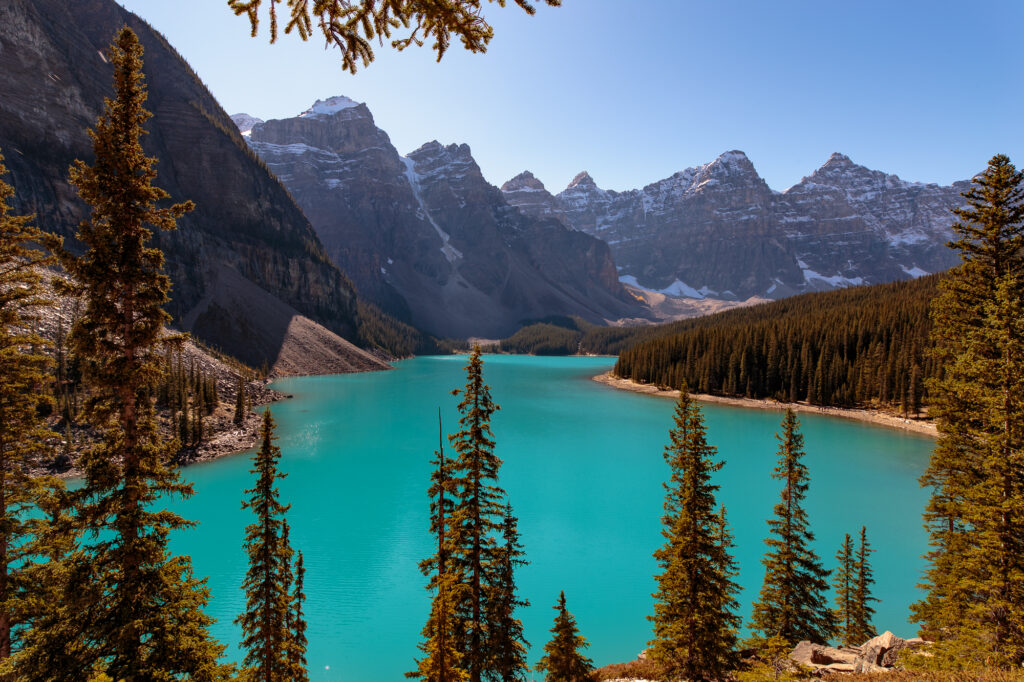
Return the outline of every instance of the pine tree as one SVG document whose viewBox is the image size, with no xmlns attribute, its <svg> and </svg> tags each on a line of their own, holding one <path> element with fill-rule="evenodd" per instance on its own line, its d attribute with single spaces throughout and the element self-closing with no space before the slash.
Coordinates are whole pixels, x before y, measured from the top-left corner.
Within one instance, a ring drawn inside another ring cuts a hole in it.
<svg viewBox="0 0 1024 682">
<path fill-rule="evenodd" d="M 940 282 L 940 292 L 932 306 L 934 354 L 944 368 L 943 376 L 929 385 L 940 436 L 921 484 L 933 489 L 925 517 L 931 538 L 930 567 L 925 577 L 926 598 L 912 607 L 924 635 L 940 641 L 933 663 L 953 667 L 991 666 L 1018 667 L 1024 660 L 1024 513 L 1024 278 L 1024 177 L 1005 155 L 996 155 L 964 195 L 967 206 L 953 211 L 959 219 L 953 226 L 957 239 L 949 244 L 960 252 L 961 263 Z"/>
<path fill-rule="evenodd" d="M 874 608 L 870 606 L 870 602 L 878 600 L 871 595 L 871 585 L 875 583 L 868 555 L 874 551 L 870 547 L 866 537 L 866 527 L 862 526 L 860 533 L 860 539 L 856 557 L 853 565 L 854 575 L 852 620 L 850 632 L 850 643 L 862 643 L 874 637 L 876 632 L 872 624 Z"/>
<path fill-rule="evenodd" d="M 191 524 L 158 504 L 164 495 L 190 496 L 191 490 L 168 465 L 171 453 L 157 431 L 152 395 L 161 375 L 159 356 L 163 326 L 169 317 L 162 307 L 168 300 L 169 279 L 160 272 L 164 254 L 146 244 L 153 237 L 149 227 L 173 230 L 176 219 L 192 208 L 190 202 L 156 208 L 168 194 L 154 185 L 156 159 L 145 156 L 140 143 L 146 112 L 140 44 L 133 31 L 123 28 L 108 53 L 114 74 L 114 99 L 109 99 L 91 135 L 96 162 L 91 166 L 77 160 L 70 170 L 70 180 L 92 209 L 91 217 L 80 225 L 77 236 L 86 249 L 80 257 L 68 251 L 57 238 L 46 240 L 74 281 L 68 288 L 83 297 L 85 308 L 72 330 L 68 342 L 81 361 L 89 393 L 83 412 L 101 439 L 79 460 L 85 475 L 84 485 L 74 495 L 74 521 L 84 531 L 81 549 L 72 555 L 60 601 L 27 635 L 22 669 L 34 678 L 87 679 L 99 669 L 115 679 L 214 679 L 226 671 L 215 663 L 223 650 L 207 633 L 212 620 L 201 612 L 209 597 L 205 586 L 193 577 L 189 558 L 168 554 L 168 534 Z"/>
<path fill-rule="evenodd" d="M 528 668 L 526 656 L 529 645 L 525 638 L 521 620 L 515 617 L 515 609 L 528 607 L 530 602 L 517 594 L 515 575 L 516 568 L 527 565 L 519 538 L 517 523 L 511 504 L 506 503 L 501 528 L 502 545 L 496 549 L 494 562 L 489 568 L 487 579 L 486 619 L 488 626 L 488 641 L 489 657 L 487 678 L 496 682 L 512 682 L 525 679 Z"/>
<path fill-rule="evenodd" d="M 656 576 L 658 583 L 653 620 L 655 638 L 651 643 L 651 656 L 670 676 L 696 680 L 721 678 L 729 668 L 740 620 L 736 614 L 738 585 L 732 580 L 736 573 L 730 550 L 732 541 L 726 525 L 724 511 L 716 511 L 715 494 L 719 487 L 711 483 L 711 476 L 723 466 L 714 460 L 717 450 L 707 443 L 703 418 L 698 405 L 689 395 L 687 386 L 683 384 L 675 412 L 675 426 L 669 432 L 670 442 L 663 453 L 672 473 L 667 484 L 662 520 L 665 545 L 653 553 L 663 573 Z"/>
<path fill-rule="evenodd" d="M 289 640 L 287 648 L 288 678 L 291 682 L 308 682 L 306 653 L 308 642 L 306 634 L 307 627 L 303 609 L 303 604 L 305 600 L 304 585 L 305 572 L 302 552 L 298 551 L 296 559 L 294 581 L 294 586 L 291 596 L 288 625 L 289 635 Z"/>
<path fill-rule="evenodd" d="M 545 678 L 546 682 L 585 682 L 591 679 L 590 674 L 593 669 L 593 661 L 582 654 L 580 650 L 589 647 L 587 640 L 580 635 L 574 618 L 567 608 L 564 591 L 561 591 L 557 605 L 553 608 L 558 612 L 550 631 L 554 637 L 544 646 L 545 655 L 537 662 L 535 670 L 546 673 Z"/>
<path fill-rule="evenodd" d="M 459 421 L 460 430 L 449 438 L 458 454 L 455 463 L 457 494 L 449 522 L 452 550 L 450 558 L 453 569 L 462 576 L 467 589 L 457 591 L 456 617 L 458 621 L 459 647 L 463 657 L 462 665 L 468 670 L 470 682 L 480 682 L 488 668 L 490 653 L 485 609 L 488 567 L 494 564 L 496 557 L 496 543 L 492 534 L 499 528 L 504 511 L 504 491 L 497 485 L 498 473 L 502 462 L 494 453 L 495 443 L 490 426 L 491 415 L 500 408 L 492 400 L 489 387 L 483 381 L 481 351 L 478 345 L 473 350 L 466 366 L 467 382 L 464 388 L 453 392 L 463 396 L 457 408 L 462 415 Z"/>
<path fill-rule="evenodd" d="M 841 644 L 846 646 L 859 644 L 866 640 L 861 638 L 854 632 L 854 628 L 857 579 L 853 542 L 851 537 L 847 532 L 840 550 L 836 553 L 837 567 L 833 576 L 833 583 L 836 594 L 835 620 L 837 624 L 837 636 Z"/>
<path fill-rule="evenodd" d="M 781 502 L 774 507 L 774 517 L 768 521 L 770 533 L 765 541 L 768 551 L 762 561 L 766 569 L 764 581 L 758 601 L 754 605 L 751 627 L 766 637 L 779 636 L 791 645 L 803 640 L 824 643 L 832 636 L 835 624 L 825 598 L 830 572 L 824 568 L 811 546 L 814 539 L 803 504 L 808 487 L 809 473 L 801 460 L 803 456 L 803 436 L 798 431 L 799 423 L 794 412 L 788 409 L 782 423 L 783 433 L 777 437 L 780 442 L 779 462 L 772 477 L 785 482 L 781 495 Z"/>
<path fill-rule="evenodd" d="M 426 656 L 417 662 L 417 670 L 406 674 L 410 678 L 420 678 L 429 682 L 462 682 L 468 679 L 468 672 L 461 667 L 462 656 L 458 646 L 457 626 L 455 608 L 458 598 L 457 591 L 463 590 L 461 576 L 449 560 L 451 552 L 451 538 L 446 533 L 453 504 L 451 494 L 455 489 L 452 473 L 453 463 L 445 458 L 440 408 L 438 408 L 439 447 L 432 462 L 434 468 L 428 493 L 431 500 L 431 531 L 437 538 L 437 552 L 420 563 L 421 572 L 430 577 L 427 588 L 435 592 L 429 616 L 422 632 L 425 640 L 419 647 Z"/>
<path fill-rule="evenodd" d="M 45 253 L 29 246 L 43 242 L 42 232 L 30 224 L 30 218 L 10 215 L 8 200 L 14 193 L 13 189 L 0 179 L 0 661 L 12 654 L 12 629 L 24 620 L 25 603 L 39 596 L 29 593 L 26 577 L 33 560 L 36 524 L 31 517 L 42 496 L 59 483 L 54 479 L 32 479 L 28 468 L 40 464 L 48 452 L 47 441 L 57 437 L 46 428 L 37 410 L 40 391 L 50 380 L 49 371 L 52 363 L 42 350 L 48 345 L 34 330 L 40 308 L 49 303 L 43 293 L 41 268 L 50 261 Z M 7 173 L 0 154 L 0 178 Z"/>
<path fill-rule="evenodd" d="M 285 679 L 289 673 L 288 646 L 293 641 L 288 626 L 292 600 L 289 581 L 291 550 L 287 543 L 285 514 L 290 506 L 280 503 L 277 481 L 287 476 L 277 470 L 281 451 L 274 443 L 274 421 L 268 409 L 263 414 L 260 449 L 254 454 L 252 473 L 257 477 L 254 487 L 245 491 L 249 498 L 241 504 L 243 509 L 251 509 L 257 520 L 247 527 L 243 546 L 249 559 L 249 567 L 242 587 L 246 594 L 246 610 L 234 621 L 242 627 L 242 647 L 246 652 L 243 663 L 251 679 L 269 682 Z"/>
<path fill-rule="evenodd" d="M 235 407 L 233 420 L 236 425 L 240 425 L 245 419 L 246 414 L 245 387 L 245 383 L 243 377 L 239 374 L 237 385 Z"/>
</svg>

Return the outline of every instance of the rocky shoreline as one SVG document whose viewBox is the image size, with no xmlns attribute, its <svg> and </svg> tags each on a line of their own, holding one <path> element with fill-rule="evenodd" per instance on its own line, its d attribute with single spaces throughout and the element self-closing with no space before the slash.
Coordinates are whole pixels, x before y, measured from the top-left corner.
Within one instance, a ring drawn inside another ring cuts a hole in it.
<svg viewBox="0 0 1024 682">
<path fill-rule="evenodd" d="M 882 411 L 866 409 L 854 409 L 816 406 L 803 403 L 790 403 L 768 400 L 723 397 L 704 394 L 690 394 L 700 401 L 750 408 L 780 410 L 791 409 L 797 412 L 809 413 L 840 417 L 912 432 L 932 437 L 937 437 L 937 429 L 934 421 L 923 419 L 907 419 Z M 663 389 L 653 385 L 641 384 L 631 380 L 614 376 L 610 371 L 591 378 L 595 381 L 617 389 L 674 399 L 679 398 L 679 391 Z"/>
</svg>

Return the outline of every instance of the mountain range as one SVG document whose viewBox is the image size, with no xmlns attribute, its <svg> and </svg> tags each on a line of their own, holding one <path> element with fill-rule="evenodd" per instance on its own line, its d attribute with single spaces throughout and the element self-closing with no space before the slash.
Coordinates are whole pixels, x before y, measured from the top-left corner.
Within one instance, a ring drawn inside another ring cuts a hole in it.
<svg viewBox="0 0 1024 682">
<path fill-rule="evenodd" d="M 292 118 L 264 121 L 242 113 L 233 117 L 254 150 L 283 183 L 311 221 L 331 258 L 352 278 L 360 292 L 388 312 L 434 334 L 453 337 L 510 335 L 525 321 L 552 315 L 577 315 L 597 323 L 642 314 L 643 306 L 620 285 L 610 249 L 604 242 L 552 218 L 526 215 L 509 204 L 499 189 L 486 182 L 467 145 L 443 145 L 433 140 L 403 157 L 376 125 L 367 106 L 339 96 L 316 102 L 310 109 Z"/>
<path fill-rule="evenodd" d="M 958 258 L 944 244 L 952 237 L 950 209 L 962 205 L 966 181 L 947 186 L 911 182 L 855 164 L 846 155 L 834 154 L 821 167 L 784 192 L 771 190 L 742 151 L 727 151 L 708 164 L 687 169 L 642 188 L 621 192 L 601 189 L 586 171 L 577 175 L 565 190 L 553 196 L 528 170 L 501 186 L 507 201 L 528 215 L 558 219 L 567 226 L 601 238 L 611 246 L 622 282 L 676 296 L 743 300 L 753 296 L 779 298 L 807 291 L 903 280 L 944 270 L 956 264 Z"/>
</svg>

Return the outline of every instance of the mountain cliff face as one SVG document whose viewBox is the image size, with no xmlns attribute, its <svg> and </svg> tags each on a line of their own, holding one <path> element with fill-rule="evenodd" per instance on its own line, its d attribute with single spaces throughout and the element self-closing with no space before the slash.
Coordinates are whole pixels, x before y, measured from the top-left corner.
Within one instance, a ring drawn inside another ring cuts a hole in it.
<svg viewBox="0 0 1024 682">
<path fill-rule="evenodd" d="M 678 296 L 745 299 L 751 296 L 782 297 L 806 291 L 905 279 L 945 269 L 957 263 L 955 254 L 944 245 L 951 235 L 949 209 L 963 203 L 960 195 L 967 183 L 946 187 L 909 182 L 859 166 L 843 155 L 834 154 L 825 165 L 783 193 L 771 191 L 743 152 L 729 151 L 708 164 L 683 171 L 638 190 L 619 192 L 602 190 L 586 172 L 579 174 L 564 191 L 553 197 L 530 173 L 521 174 L 504 185 L 506 199 L 526 214 L 557 216 L 570 226 L 606 240 L 613 250 L 621 281 Z"/>
<path fill-rule="evenodd" d="M 516 330 L 523 320 L 558 314 L 577 314 L 594 321 L 636 315 L 640 309 L 619 283 L 608 246 L 587 234 L 571 230 L 555 217 L 530 217 L 510 206 L 500 190 L 486 182 L 466 145 L 442 145 L 433 141 L 404 157 L 398 154 L 385 132 L 376 127 L 368 108 L 343 96 L 318 102 L 298 117 L 254 123 L 241 115 L 234 117 L 242 128 L 249 126 L 248 142 L 294 196 L 317 231 L 329 255 L 353 278 L 361 294 L 390 312 L 432 333 L 449 336 L 505 336 Z"/>
<path fill-rule="evenodd" d="M 157 184 L 169 192 L 174 202 L 192 198 L 198 208 L 180 221 L 178 231 L 156 235 L 155 242 L 167 253 L 166 270 L 173 280 L 171 314 L 201 339 L 257 366 L 265 360 L 272 365 L 288 331 L 287 319 L 274 326 L 252 318 L 258 310 L 221 301 L 217 283 L 225 278 L 224 267 L 239 275 L 235 293 L 249 287 L 254 295 L 270 295 L 294 315 L 304 314 L 335 333 L 354 339 L 356 330 L 356 300 L 352 284 L 328 258 L 309 223 L 287 192 L 250 151 L 226 114 L 187 65 L 157 32 L 110 0 L 6 0 L 0 4 L 0 144 L 11 173 L 6 179 L 16 188 L 15 211 L 35 214 L 41 228 L 71 237 L 88 210 L 67 181 L 67 167 L 76 158 L 92 162 L 91 143 L 86 133 L 102 110 L 104 96 L 111 96 L 112 71 L 103 54 L 118 29 L 126 24 L 137 33 L 145 49 L 144 59 L 149 98 L 146 106 L 153 112 L 143 142 L 146 153 L 159 157 Z M 258 330 L 266 338 L 246 339 L 244 330 Z"/>
</svg>

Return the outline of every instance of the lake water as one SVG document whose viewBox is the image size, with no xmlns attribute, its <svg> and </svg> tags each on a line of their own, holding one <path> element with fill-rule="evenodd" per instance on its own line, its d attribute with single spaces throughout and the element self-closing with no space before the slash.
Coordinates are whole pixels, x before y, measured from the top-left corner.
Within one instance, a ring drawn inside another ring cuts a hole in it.
<svg viewBox="0 0 1024 682">
<path fill-rule="evenodd" d="M 457 430 L 456 398 L 449 391 L 465 384 L 465 357 L 422 357 L 397 363 L 395 372 L 287 379 L 274 385 L 295 397 L 273 406 L 287 479 L 280 484 L 283 500 L 291 503 L 292 544 L 305 555 L 310 676 L 313 681 L 397 681 L 411 668 L 430 601 L 416 563 L 431 552 L 426 491 L 430 460 L 438 442 L 437 407 L 442 408 L 446 433 Z M 484 376 L 501 408 L 492 422 L 499 456 L 504 459 L 500 480 L 514 506 L 530 565 L 518 571 L 518 585 L 532 605 L 521 612 L 534 663 L 548 638 L 558 592 L 563 589 L 597 665 L 633 659 L 649 639 L 656 565 L 650 553 L 661 544 L 662 483 L 669 473 L 662 454 L 672 422 L 673 400 L 613 390 L 589 379 L 613 365 L 613 359 L 486 356 Z M 878 627 L 909 637 L 908 604 L 915 600 L 927 540 L 920 517 L 928 496 L 917 485 L 932 443 L 928 438 L 838 418 L 800 414 L 812 480 L 807 502 L 820 556 L 830 568 L 844 533 L 855 534 L 864 523 L 874 549 Z M 780 412 L 704 404 L 709 440 L 726 464 L 716 477 L 735 534 L 744 621 L 760 587 L 766 522 L 779 495 L 778 483 L 769 477 L 775 463 Z M 239 632 L 232 622 L 244 605 L 240 585 L 246 566 L 240 543 L 251 514 L 240 509 L 244 489 L 251 485 L 249 457 L 240 455 L 186 468 L 184 474 L 195 483 L 196 495 L 174 508 L 200 526 L 174 536 L 173 550 L 192 555 L 197 575 L 209 577 L 214 632 L 237 661 Z"/>
</svg>

